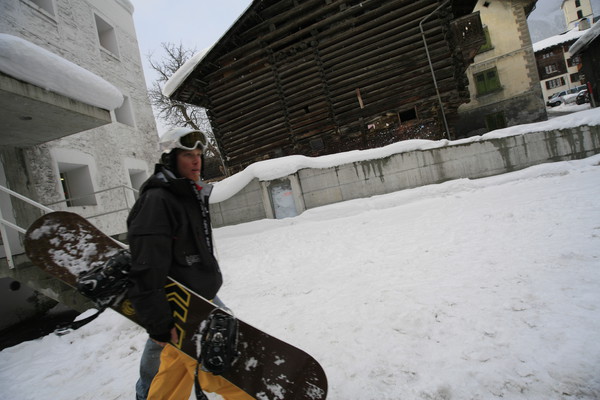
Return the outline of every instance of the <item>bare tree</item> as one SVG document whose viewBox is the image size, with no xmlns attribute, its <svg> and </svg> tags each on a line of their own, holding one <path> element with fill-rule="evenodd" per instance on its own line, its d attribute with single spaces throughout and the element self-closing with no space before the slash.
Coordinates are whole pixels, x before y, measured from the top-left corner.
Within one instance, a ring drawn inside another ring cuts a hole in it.
<svg viewBox="0 0 600 400">
<path fill-rule="evenodd" d="M 158 78 L 152 83 L 152 87 L 148 89 L 149 98 L 153 109 L 157 112 L 157 116 L 165 122 L 167 126 L 174 127 L 186 126 L 206 133 L 208 137 L 208 142 L 206 152 L 208 157 L 217 158 L 222 166 L 222 174 L 228 175 L 226 167 L 224 163 L 220 152 L 216 145 L 216 141 L 212 132 L 209 120 L 205 109 L 201 107 L 195 106 L 172 99 L 164 95 L 162 91 L 165 84 L 174 73 L 181 67 L 196 53 L 196 49 L 185 49 L 182 44 L 176 45 L 172 43 L 161 43 L 162 48 L 167 55 L 163 58 L 159 60 L 154 60 L 151 53 L 147 57 L 152 69 L 158 73 Z"/>
</svg>

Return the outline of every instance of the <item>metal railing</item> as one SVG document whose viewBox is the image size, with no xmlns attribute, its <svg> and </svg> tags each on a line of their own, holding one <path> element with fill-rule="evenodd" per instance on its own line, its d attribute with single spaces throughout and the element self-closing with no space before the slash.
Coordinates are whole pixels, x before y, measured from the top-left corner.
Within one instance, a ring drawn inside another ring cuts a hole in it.
<svg viewBox="0 0 600 400">
<path fill-rule="evenodd" d="M 128 200 L 127 191 L 131 191 L 133 194 L 138 193 L 138 190 L 124 185 L 117 186 L 74 198 L 68 198 L 45 205 L 37 202 L 12 190 L 0 185 L 0 191 L 5 193 L 39 209 L 44 213 L 58 211 L 48 206 L 55 206 L 62 203 L 68 204 L 75 200 L 88 197 L 94 195 L 116 190 L 121 189 L 125 200 L 125 206 L 116 210 L 112 210 L 93 215 L 81 215 L 88 219 L 95 218 L 124 211 L 130 211 L 131 207 Z M 26 234 L 26 228 L 21 227 L 4 218 L 0 206 L 0 234 L 6 257 L 9 268 L 11 269 L 15 268 L 9 236 L 6 227 L 10 228 L 22 234 Z M 69 211 L 73 211 L 71 206 Z"/>
<path fill-rule="evenodd" d="M 122 190 L 123 197 L 125 200 L 125 207 L 115 210 L 108 211 L 93 215 L 85 215 L 85 218 L 89 219 L 116 213 L 123 211 L 130 211 L 131 207 L 128 200 L 127 191 L 129 191 L 133 194 L 135 200 L 135 194 L 140 193 L 137 189 L 124 185 L 121 185 L 110 188 L 101 190 L 95 192 L 74 197 L 65 198 L 65 199 L 46 204 L 46 206 L 53 206 L 64 203 L 68 207 L 77 207 L 79 206 L 68 205 L 71 204 L 75 201 L 85 199 L 95 195 L 112 191 L 120 189 Z"/>
</svg>

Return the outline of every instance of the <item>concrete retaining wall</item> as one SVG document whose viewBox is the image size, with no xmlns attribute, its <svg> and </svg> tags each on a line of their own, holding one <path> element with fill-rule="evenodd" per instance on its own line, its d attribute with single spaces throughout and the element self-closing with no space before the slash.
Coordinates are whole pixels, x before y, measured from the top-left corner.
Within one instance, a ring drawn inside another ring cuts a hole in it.
<svg viewBox="0 0 600 400">
<path fill-rule="evenodd" d="M 289 179 L 298 213 L 308 209 L 338 202 L 394 192 L 400 190 L 462 178 L 481 178 L 518 170 L 542 163 L 585 158 L 600 153 L 600 126 L 584 125 L 576 128 L 530 133 L 521 135 L 475 141 L 468 140 L 452 142 L 443 147 L 400 153 L 381 159 L 358 162 L 322 169 L 302 169 L 292 175 L 280 179 Z M 243 223 L 265 218 L 273 218 L 273 206 L 269 190 L 269 182 L 254 179 L 242 190 L 228 200 L 212 205 L 213 223 L 215 227 Z"/>
</svg>

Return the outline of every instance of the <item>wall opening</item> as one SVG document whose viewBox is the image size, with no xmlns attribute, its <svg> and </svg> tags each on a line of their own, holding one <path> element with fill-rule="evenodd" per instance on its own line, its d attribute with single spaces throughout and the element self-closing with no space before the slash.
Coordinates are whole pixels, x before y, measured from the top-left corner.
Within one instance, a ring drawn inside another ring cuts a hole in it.
<svg viewBox="0 0 600 400">
<path fill-rule="evenodd" d="M 278 219 L 293 217 L 297 216 L 298 214 L 295 203 L 291 184 L 289 179 L 281 179 L 272 181 L 269 187 L 269 192 L 274 213 L 275 218 Z"/>
<path fill-rule="evenodd" d="M 115 30 L 113 26 L 97 15 L 95 15 L 95 19 L 99 41 L 101 47 L 118 57 L 119 55 L 117 39 Z"/>
<path fill-rule="evenodd" d="M 53 0 L 29 0 L 30 2 L 34 4 L 40 9 L 46 12 L 51 16 L 55 16 L 55 14 Z"/>
<path fill-rule="evenodd" d="M 490 114 L 485 116 L 485 122 L 488 132 L 498 129 L 501 129 L 507 127 L 506 120 L 505 115 L 504 117 L 504 112 L 498 112 Z"/>
<path fill-rule="evenodd" d="M 88 165 L 59 162 L 58 164 L 59 174 L 64 196 L 68 207 L 98 205 L 94 193 L 94 189 Z"/>
<path fill-rule="evenodd" d="M 142 170 L 130 169 L 128 170 L 131 183 L 133 189 L 137 190 L 133 192 L 135 200 L 137 200 L 139 196 L 139 190 L 147 178 L 146 170 Z"/>
</svg>

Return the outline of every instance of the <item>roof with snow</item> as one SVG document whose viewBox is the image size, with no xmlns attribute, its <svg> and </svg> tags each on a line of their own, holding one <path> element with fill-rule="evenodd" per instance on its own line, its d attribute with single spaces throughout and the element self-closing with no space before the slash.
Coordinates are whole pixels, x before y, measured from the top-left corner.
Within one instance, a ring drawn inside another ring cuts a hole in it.
<svg viewBox="0 0 600 400">
<path fill-rule="evenodd" d="M 600 21 L 598 21 L 589 29 L 585 31 L 583 35 L 569 48 L 569 53 L 574 54 L 586 49 L 592 41 L 593 42 L 600 34 Z"/>
<path fill-rule="evenodd" d="M 189 59 L 168 79 L 164 86 L 161 93 L 165 96 L 170 97 L 181 84 L 190 74 L 203 59 L 205 55 L 209 52 L 210 48 L 204 50 L 199 52 L 194 55 Z"/>
<path fill-rule="evenodd" d="M 589 30 L 580 31 L 579 28 L 574 28 L 558 35 L 557 35 L 544 39 L 533 44 L 533 48 L 534 52 L 542 51 L 542 50 L 554 47 L 571 41 L 575 41 L 585 34 Z"/>
</svg>

